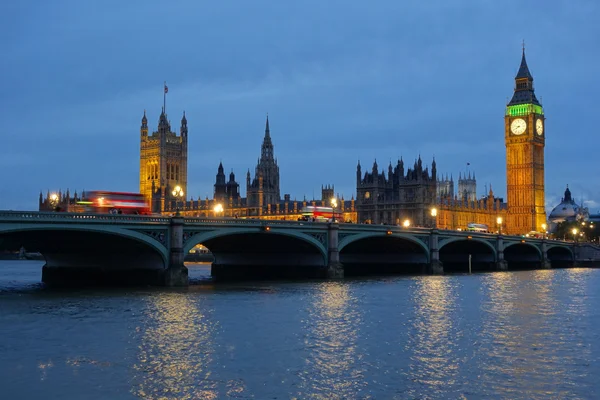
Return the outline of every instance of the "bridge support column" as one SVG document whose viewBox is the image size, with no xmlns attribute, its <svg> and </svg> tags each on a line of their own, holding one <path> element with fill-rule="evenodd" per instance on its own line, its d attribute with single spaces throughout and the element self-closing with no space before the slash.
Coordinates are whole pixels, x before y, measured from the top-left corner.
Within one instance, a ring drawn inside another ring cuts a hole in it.
<svg viewBox="0 0 600 400">
<path fill-rule="evenodd" d="M 339 224 L 334 222 L 333 222 L 328 225 L 328 270 L 327 272 L 328 278 L 335 279 L 344 278 L 344 271 L 343 266 L 340 261 L 338 246 L 339 240 Z"/>
<path fill-rule="evenodd" d="M 430 236 L 430 261 L 429 268 L 428 272 L 435 275 L 444 273 L 443 265 L 439 258 L 438 237 L 438 229 L 433 229 Z"/>
<path fill-rule="evenodd" d="M 551 269 L 552 267 L 550 260 L 548 259 L 547 250 L 547 244 L 545 240 L 543 240 L 542 243 L 542 253 L 541 268 L 544 269 Z"/>
<path fill-rule="evenodd" d="M 169 251 L 169 265 L 165 271 L 164 282 L 165 286 L 171 287 L 178 286 L 188 286 L 188 271 L 184 264 L 183 243 L 183 234 L 184 218 L 177 214 L 176 216 L 171 218 Z"/>
<path fill-rule="evenodd" d="M 508 270 L 508 266 L 506 261 L 504 258 L 504 252 L 503 254 L 504 248 L 503 239 L 501 235 L 498 235 L 496 245 L 497 259 L 496 266 L 496 270 L 502 271 L 506 271 Z"/>
<path fill-rule="evenodd" d="M 577 268 L 581 267 L 581 249 L 580 245 L 577 241 L 573 246 L 573 256 L 574 260 L 573 261 L 573 268 Z"/>
</svg>

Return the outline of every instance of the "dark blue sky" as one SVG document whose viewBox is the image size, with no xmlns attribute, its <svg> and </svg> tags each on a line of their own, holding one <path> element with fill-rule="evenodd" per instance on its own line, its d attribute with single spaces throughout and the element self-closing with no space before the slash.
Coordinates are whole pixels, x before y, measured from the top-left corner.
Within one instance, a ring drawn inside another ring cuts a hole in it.
<svg viewBox="0 0 600 400">
<path fill-rule="evenodd" d="M 101 1 L 4 1 L 0 6 L 3 89 L 0 93 L 3 138 L 0 150 L 0 209 L 36 209 L 39 191 L 95 189 L 139 190 L 139 125 L 145 108 L 151 129 L 156 129 L 162 102 L 162 84 L 168 82 L 167 112 L 177 130 L 184 109 L 189 122 L 188 195 L 212 198 L 216 168 L 221 160 L 227 172 L 233 169 L 245 195 L 245 172 L 254 171 L 264 133 L 265 114 L 269 113 L 271 132 L 280 168 L 282 192 L 298 199 L 320 197 L 321 184 L 335 184 L 336 191 L 348 199 L 355 193 L 356 160 L 369 170 L 375 158 L 382 169 L 401 155 L 410 165 L 419 154 L 428 165 L 435 154 L 439 172 L 457 175 L 469 162 L 477 177 L 479 196 L 491 182 L 497 196 L 506 196 L 504 132 L 504 112 L 521 58 L 521 42 L 525 39 L 527 60 L 546 113 L 546 198 L 549 208 L 558 203 L 567 183 L 578 200 L 582 198 L 594 213 L 600 209 L 600 188 L 598 184 L 598 131 L 594 109 L 598 106 L 600 55 L 600 2 L 593 0 L 505 1 L 487 0 L 371 1 L 306 0 L 301 2 L 253 1 Z"/>
</svg>

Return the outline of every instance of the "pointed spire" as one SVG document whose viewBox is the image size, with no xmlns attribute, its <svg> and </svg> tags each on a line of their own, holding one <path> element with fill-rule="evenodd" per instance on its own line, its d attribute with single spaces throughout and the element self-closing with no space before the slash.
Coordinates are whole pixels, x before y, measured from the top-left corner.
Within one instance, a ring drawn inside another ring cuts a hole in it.
<svg viewBox="0 0 600 400">
<path fill-rule="evenodd" d="M 507 106 L 523 104 L 530 104 L 541 105 L 535 96 L 533 84 L 533 77 L 530 72 L 526 61 L 525 52 L 524 47 L 523 47 L 521 63 L 515 79 L 515 87 L 513 96 Z"/>
<path fill-rule="evenodd" d="M 528 68 L 525 55 L 525 47 L 524 42 L 523 40 L 522 58 L 521 62 L 520 67 L 516 76 L 515 79 L 519 79 L 526 78 L 532 81 L 533 81 L 533 78 Z"/>
<path fill-rule="evenodd" d="M 265 137 L 270 137 L 270 133 L 269 122 L 268 114 L 267 112 L 266 120 L 265 133 Z"/>
</svg>

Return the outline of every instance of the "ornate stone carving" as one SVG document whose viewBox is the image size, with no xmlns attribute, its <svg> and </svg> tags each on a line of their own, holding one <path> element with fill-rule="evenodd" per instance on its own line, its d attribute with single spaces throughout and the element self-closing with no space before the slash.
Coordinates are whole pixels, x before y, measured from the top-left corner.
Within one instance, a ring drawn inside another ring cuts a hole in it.
<svg viewBox="0 0 600 400">
<path fill-rule="evenodd" d="M 324 233 L 308 233 L 308 235 L 314 238 L 322 244 L 324 245 L 326 244 L 326 240 L 325 235 Z"/>
<path fill-rule="evenodd" d="M 153 231 L 139 231 L 151 237 L 161 243 L 161 244 L 166 245 L 167 241 L 167 236 L 168 232 L 165 230 L 157 230 Z"/>
</svg>

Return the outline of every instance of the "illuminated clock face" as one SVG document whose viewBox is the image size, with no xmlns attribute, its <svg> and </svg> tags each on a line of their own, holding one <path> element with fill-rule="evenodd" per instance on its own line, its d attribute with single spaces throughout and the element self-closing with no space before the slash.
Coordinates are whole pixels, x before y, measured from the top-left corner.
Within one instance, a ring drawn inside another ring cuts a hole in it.
<svg viewBox="0 0 600 400">
<path fill-rule="evenodd" d="M 524 120 L 520 118 L 513 120 L 510 127 L 511 128 L 511 132 L 516 135 L 520 135 L 524 133 L 527 125 L 525 120 Z"/>
<path fill-rule="evenodd" d="M 536 133 L 541 136 L 543 133 L 544 129 L 543 122 L 541 119 L 537 119 L 536 122 Z"/>
<path fill-rule="evenodd" d="M 370 194 L 367 190 L 367 192 L 365 192 L 364 197 L 365 199 L 369 199 L 370 198 Z"/>
</svg>

